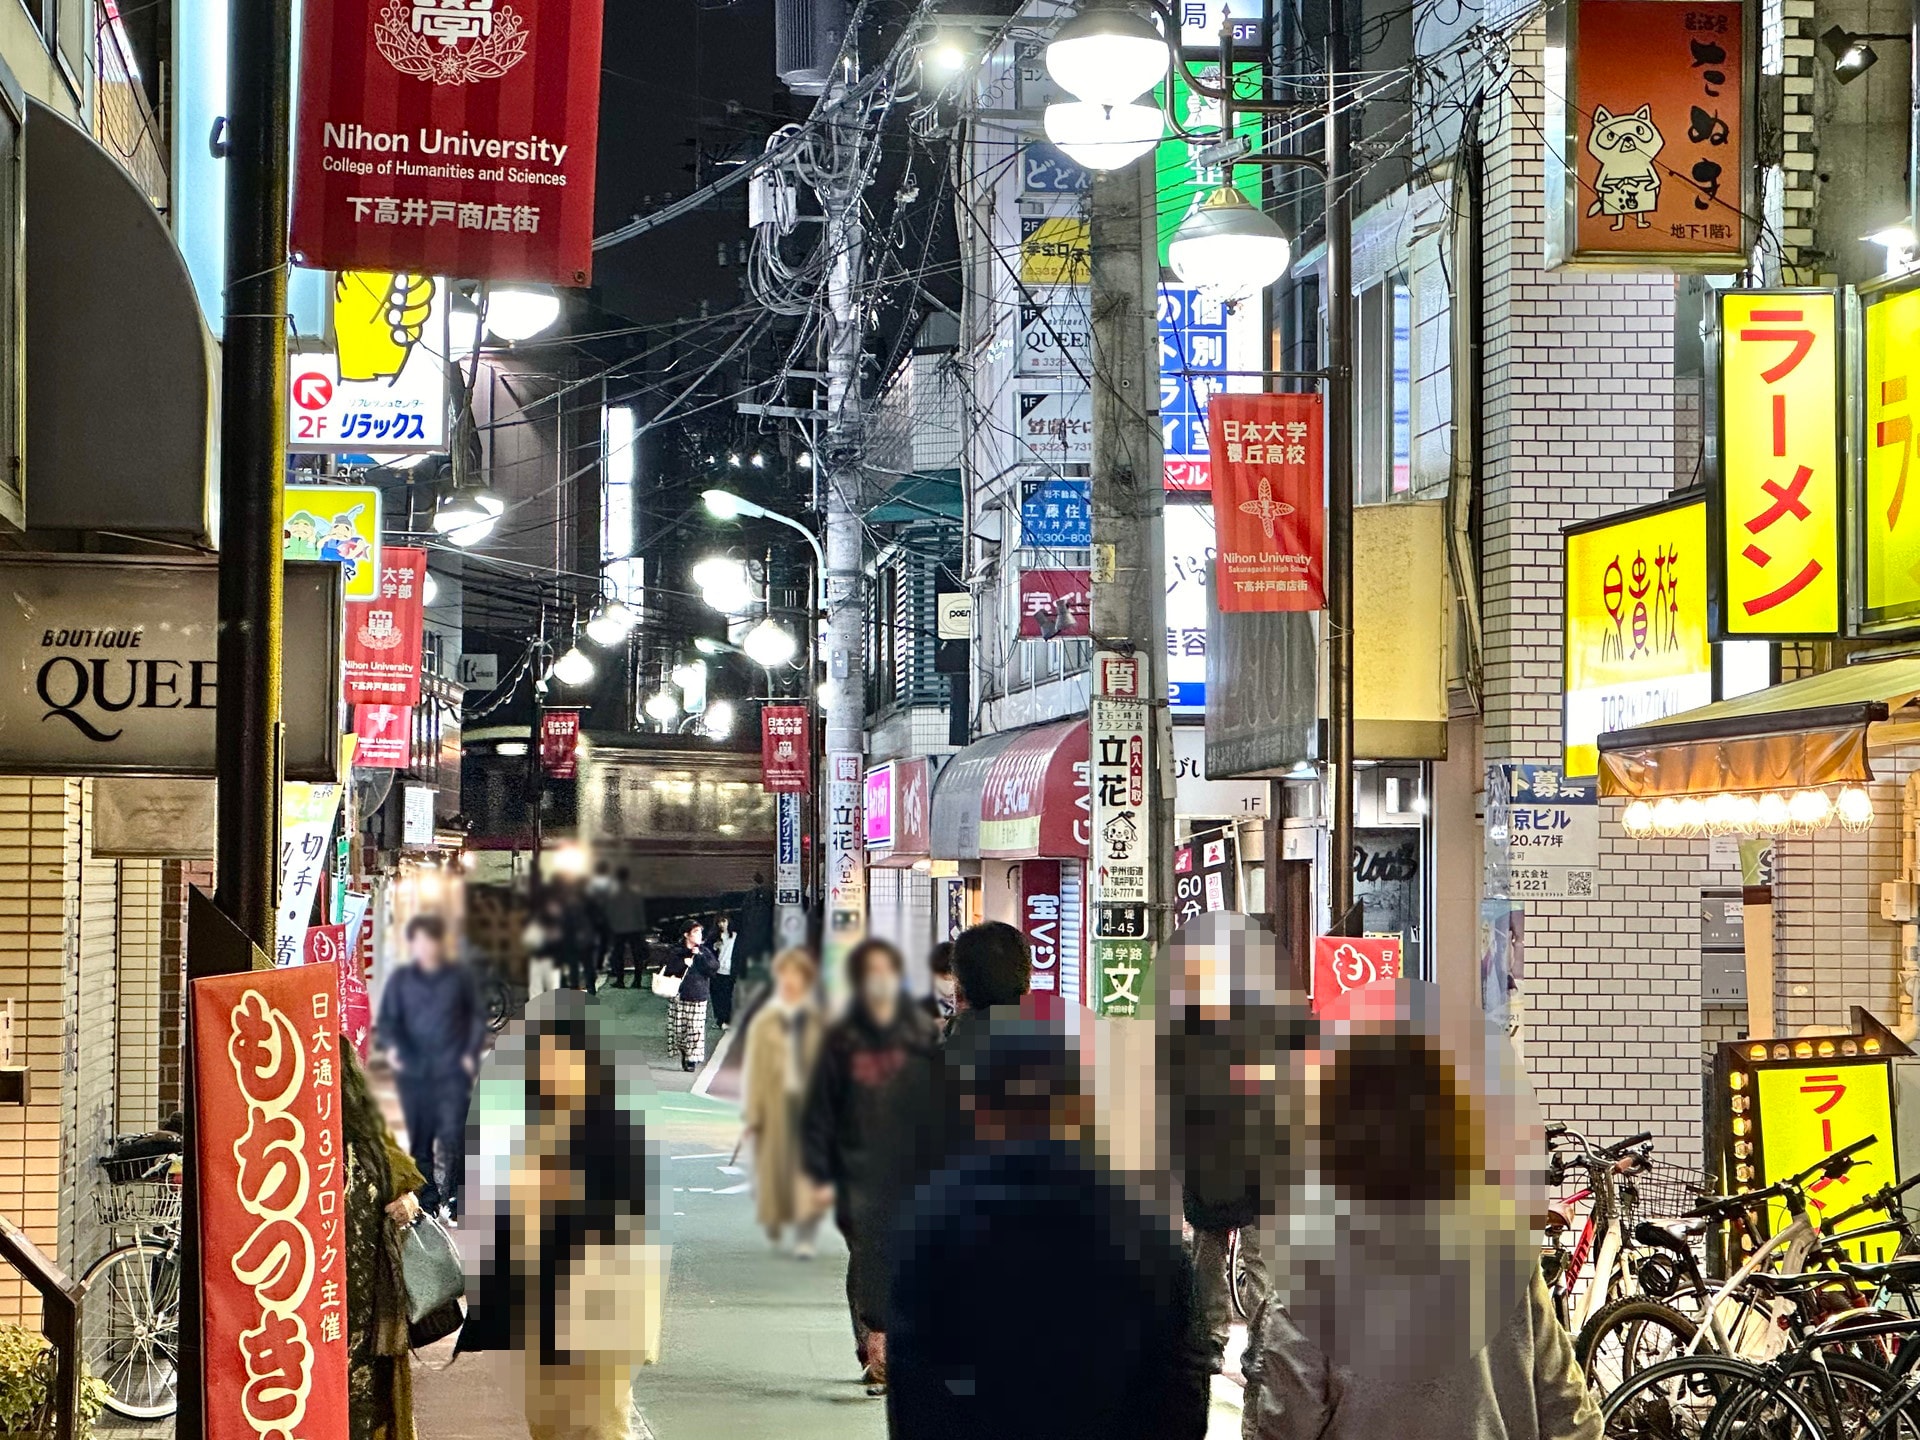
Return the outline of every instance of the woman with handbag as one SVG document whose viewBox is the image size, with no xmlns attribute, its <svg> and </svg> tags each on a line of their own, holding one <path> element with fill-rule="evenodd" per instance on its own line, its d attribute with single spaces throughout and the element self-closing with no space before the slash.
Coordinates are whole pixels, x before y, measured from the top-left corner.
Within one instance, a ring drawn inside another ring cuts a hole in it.
<svg viewBox="0 0 1920 1440">
<path fill-rule="evenodd" d="M 521 1392 L 531 1440 L 630 1440 L 632 1368 L 655 1354 L 663 1279 L 653 1261 L 659 1250 L 647 1243 L 646 1141 L 639 1126 L 618 1103 L 613 1069 L 581 992 L 561 990 L 528 1007 L 524 1138 L 514 1154 L 478 1281 L 476 1298 L 457 1350 L 519 1352 L 507 1362 L 513 1386 Z"/>
<path fill-rule="evenodd" d="M 713 978 L 718 973 L 718 961 L 713 952 L 704 942 L 704 925 L 697 919 L 686 921 L 682 928 L 681 947 L 663 968 L 663 974 L 671 981 L 677 981 L 676 991 L 669 1002 L 669 1052 L 680 1055 L 683 1071 L 693 1072 L 704 1062 L 706 1055 L 706 1020 Z"/>
</svg>

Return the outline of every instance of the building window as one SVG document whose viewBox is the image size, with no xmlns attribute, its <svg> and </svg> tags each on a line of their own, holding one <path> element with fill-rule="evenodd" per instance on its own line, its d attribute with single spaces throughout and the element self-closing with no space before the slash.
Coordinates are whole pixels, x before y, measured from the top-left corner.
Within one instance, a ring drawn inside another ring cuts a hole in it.
<svg viewBox="0 0 1920 1440">
<path fill-rule="evenodd" d="M 1355 356 L 1356 502 L 1374 504 L 1411 497 L 1411 293 L 1405 275 L 1394 275 L 1364 289 L 1356 299 Z"/>
</svg>

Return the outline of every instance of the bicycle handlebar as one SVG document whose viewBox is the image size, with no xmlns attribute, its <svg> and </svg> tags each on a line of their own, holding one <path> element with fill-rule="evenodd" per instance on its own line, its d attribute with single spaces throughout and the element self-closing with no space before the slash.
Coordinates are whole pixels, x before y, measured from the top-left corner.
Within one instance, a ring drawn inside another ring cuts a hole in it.
<svg viewBox="0 0 1920 1440">
<path fill-rule="evenodd" d="M 1877 1136 L 1870 1135 L 1830 1155 L 1783 1181 L 1778 1183 L 1796 1188 L 1816 1174 L 1824 1172 L 1832 1173 L 1837 1168 L 1842 1175 L 1849 1168 L 1853 1157 L 1861 1151 L 1877 1142 Z"/>
<path fill-rule="evenodd" d="M 1620 1159 L 1626 1151 L 1653 1139 L 1653 1132 L 1644 1130 L 1603 1148 L 1596 1153 L 1606 1159 Z"/>
<path fill-rule="evenodd" d="M 1822 1221 L 1823 1230 L 1828 1230 L 1867 1211 L 1891 1211 L 1894 1203 L 1899 1197 L 1916 1186 L 1920 1186 L 1920 1173 L 1905 1181 L 1887 1185 L 1867 1196 L 1850 1208 Z"/>
<path fill-rule="evenodd" d="M 1790 1211 L 1797 1214 L 1804 1209 L 1804 1184 L 1812 1176 L 1824 1172 L 1834 1176 L 1844 1175 L 1852 1166 L 1853 1157 L 1860 1151 L 1877 1142 L 1877 1135 L 1870 1135 L 1829 1155 L 1798 1173 L 1762 1188 L 1730 1196 L 1702 1198 L 1688 1213 L 1695 1216 L 1717 1217 L 1729 1211 L 1743 1209 L 1777 1198 L 1788 1200 Z"/>
</svg>

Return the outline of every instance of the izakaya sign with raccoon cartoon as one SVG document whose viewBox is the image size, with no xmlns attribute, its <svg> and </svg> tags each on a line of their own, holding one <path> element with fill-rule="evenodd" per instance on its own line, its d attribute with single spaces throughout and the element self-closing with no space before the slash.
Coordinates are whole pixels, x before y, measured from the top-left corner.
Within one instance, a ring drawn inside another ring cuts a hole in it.
<svg viewBox="0 0 1920 1440">
<path fill-rule="evenodd" d="M 291 243 L 296 263 L 310 267 L 585 286 L 590 283 L 603 0 L 305 0 Z"/>
<path fill-rule="evenodd" d="M 1747 6 L 1739 0 L 1561 0 L 1550 9 L 1545 83 L 1549 153 L 1545 166 L 1548 264 L 1613 268 L 1732 273 L 1746 267 L 1753 244 L 1753 34 Z"/>
</svg>

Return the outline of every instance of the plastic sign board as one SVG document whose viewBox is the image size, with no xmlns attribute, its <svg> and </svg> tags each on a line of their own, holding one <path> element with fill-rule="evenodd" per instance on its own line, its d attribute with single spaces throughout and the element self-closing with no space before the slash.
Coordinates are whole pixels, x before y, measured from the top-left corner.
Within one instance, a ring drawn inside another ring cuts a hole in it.
<svg viewBox="0 0 1920 1440">
<path fill-rule="evenodd" d="M 1148 793 L 1153 773 L 1149 734 L 1150 708 L 1144 701 L 1097 698 L 1092 701 L 1089 752 L 1092 799 L 1092 875 L 1094 899 L 1101 904 L 1148 904 L 1152 856 L 1152 823 L 1148 808 Z"/>
<path fill-rule="evenodd" d="M 283 523 L 283 559 L 291 561 L 317 560 L 341 567 L 342 593 L 347 601 L 374 600 L 381 589 L 380 541 L 381 537 L 381 493 L 376 487 L 287 485 Z"/>
<path fill-rule="evenodd" d="M 1167 503 L 1163 520 L 1166 585 L 1165 611 L 1169 705 L 1175 714 L 1201 714 L 1206 704 L 1206 665 L 1208 644 L 1207 579 L 1216 556 L 1212 505 L 1203 502 L 1190 504 Z"/>
<path fill-rule="evenodd" d="M 1730 0 L 1558 0 L 1549 10 L 1544 88 L 1547 103 L 1546 234 L 1547 264 L 1735 273 L 1748 267 L 1753 243 L 1753 63 L 1756 51 L 1747 4 Z"/>
<path fill-rule="evenodd" d="M 1089 481 L 1083 478 L 1054 477 L 1043 481 L 1022 481 L 1021 531 L 1020 544 L 1024 547 L 1048 549 L 1085 549 L 1092 544 L 1092 516 Z"/>
<path fill-rule="evenodd" d="M 291 244 L 296 264 L 330 270 L 369 269 L 585 286 L 591 278 L 603 0 L 306 0 L 303 13 Z"/>
<path fill-rule="evenodd" d="M 1086 384 L 1070 378 L 1057 389 L 1016 391 L 1016 433 L 1022 461 L 1054 465 L 1092 463 L 1092 395 Z"/>
<path fill-rule="evenodd" d="M 1340 937 L 1320 936 L 1315 938 L 1310 997 L 1314 1013 L 1324 1020 L 1355 1018 L 1358 993 L 1376 984 L 1400 979 L 1404 974 L 1401 941 L 1396 937 Z"/>
<path fill-rule="evenodd" d="M 1062 869 L 1060 860 L 1030 859 L 1020 864 L 1020 927 L 1027 938 L 1031 953 L 1031 985 L 1034 990 L 1049 991 L 1058 989 L 1061 952 L 1062 891 Z"/>
<path fill-rule="evenodd" d="M 350 601 L 345 606 L 344 669 L 343 694 L 348 703 L 360 705 L 412 706 L 420 701 L 426 550 L 388 545 L 380 550 L 378 593 L 374 599 Z M 369 763 L 362 753 L 359 763 Z"/>
<path fill-rule="evenodd" d="M 1597 774 L 1597 736 L 1609 731 L 1636 727 L 1711 702 L 1712 670 L 1705 585 L 1708 547 L 1704 500 L 1650 506 L 1564 531 L 1564 626 L 1563 775 L 1578 778 Z"/>
<path fill-rule="evenodd" d="M 1216 533 L 1215 594 L 1220 612 L 1318 611 L 1325 603 L 1325 505 L 1322 450 L 1323 401 L 1317 394 L 1216 395 L 1210 407 L 1210 426 Z"/>
<path fill-rule="evenodd" d="M 1828 290 L 1729 290 L 1718 295 L 1717 461 L 1709 489 L 1713 538 L 1715 639 L 1831 637 L 1844 629 L 1844 589 L 1840 319 L 1838 295 Z"/>
<path fill-rule="evenodd" d="M 1022 571 L 1019 577 L 1020 612 L 1017 633 L 1020 638 L 1039 639 L 1085 638 L 1090 634 L 1090 572 L 1082 569 L 1041 569 Z"/>
<path fill-rule="evenodd" d="M 870 850 L 885 850 L 891 847 L 894 837 L 895 766 L 889 763 L 868 771 L 865 781 L 863 808 L 863 831 L 866 848 Z"/>
<path fill-rule="evenodd" d="M 1078 379 L 1084 382 L 1091 376 L 1091 326 L 1088 311 L 1089 290 L 1076 286 L 1062 286 L 1035 292 L 1019 306 L 1019 342 L 1015 373 L 1022 378 Z"/>
<path fill-rule="evenodd" d="M 1212 395 L 1228 390 L 1258 392 L 1262 384 L 1257 372 L 1263 364 L 1259 307 L 1248 304 L 1233 306 L 1194 287 L 1162 283 L 1157 299 L 1161 425 L 1166 488 L 1170 491 L 1206 491 L 1211 483 L 1207 406 Z"/>
<path fill-rule="evenodd" d="M 331 291 L 331 347 L 290 352 L 288 368 L 287 440 L 290 451 L 399 455 L 445 451 L 449 440 L 448 365 L 448 282 L 424 274 L 349 272 L 333 276 Z"/>
<path fill-rule="evenodd" d="M 203 1358 L 205 1394 L 227 1398 L 208 1407 L 204 1426 L 209 1440 L 346 1440 L 348 1430 L 347 1227 L 339 1049 L 342 1031 L 337 967 L 331 964 L 296 964 L 281 969 L 198 979 L 190 987 L 200 1248 L 203 1261 Z"/>
<path fill-rule="evenodd" d="M 1546 898 L 1597 899 L 1600 829 L 1596 782 L 1593 777 L 1569 780 L 1555 768 L 1524 764 L 1504 764 L 1507 799 L 1503 812 L 1509 871 L 1508 899 L 1520 900 Z M 1488 837 L 1496 843 L 1501 839 L 1490 830 Z"/>
<path fill-rule="evenodd" d="M 1863 627 L 1877 629 L 1910 627 L 1920 616 L 1920 464 L 1916 464 L 1916 442 L 1920 440 L 1920 287 L 1863 298 L 1862 318 L 1864 371 L 1860 387 L 1862 455 L 1856 469 L 1861 478 L 1858 511 L 1862 590 L 1860 616 Z"/>
<path fill-rule="evenodd" d="M 1018 277 L 1023 285 L 1088 285 L 1091 277 L 1090 222 L 1073 215 L 1022 218 Z"/>
</svg>

